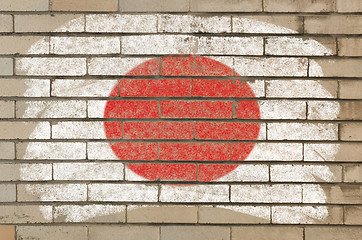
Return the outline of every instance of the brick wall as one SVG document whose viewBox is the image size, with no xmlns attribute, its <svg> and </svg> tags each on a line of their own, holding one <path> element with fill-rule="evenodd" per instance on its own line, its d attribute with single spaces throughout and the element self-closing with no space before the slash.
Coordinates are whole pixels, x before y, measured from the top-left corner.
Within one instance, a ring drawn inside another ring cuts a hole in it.
<svg viewBox="0 0 362 240">
<path fill-rule="evenodd" d="M 0 240 L 27 239 L 53 240 L 60 239 L 98 240 L 129 239 L 211 239 L 294 239 L 299 240 L 362 239 L 362 37 L 362 1 L 355 0 L 79 0 L 0 0 Z"/>
</svg>

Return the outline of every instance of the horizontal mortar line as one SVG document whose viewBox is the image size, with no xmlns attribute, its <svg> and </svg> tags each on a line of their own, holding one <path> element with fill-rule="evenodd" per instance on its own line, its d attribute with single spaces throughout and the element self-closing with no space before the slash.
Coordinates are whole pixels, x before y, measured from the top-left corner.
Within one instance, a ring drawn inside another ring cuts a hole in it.
<svg viewBox="0 0 362 240">
<path fill-rule="evenodd" d="M 76 164 L 79 163 L 95 163 L 99 164 L 108 163 L 121 163 L 125 164 L 138 163 L 143 163 L 152 164 L 156 163 L 161 164 L 170 163 L 179 164 L 183 163 L 198 164 L 210 164 L 233 165 L 266 165 L 270 166 L 289 165 L 304 165 L 310 166 L 317 165 L 328 166 L 346 166 L 360 164 L 362 163 L 362 161 L 320 161 L 292 160 L 249 160 L 247 159 L 243 161 L 236 160 L 214 161 L 195 161 L 191 160 L 187 161 L 183 160 L 182 161 L 174 160 L 125 160 L 114 159 L 116 160 L 104 159 L 86 159 L 82 160 L 78 159 L 72 160 L 71 158 L 66 160 L 52 159 L 33 159 L 35 160 L 29 159 L 26 160 L 22 159 L 16 159 L 12 160 L 6 159 L 0 159 L 0 164 L 45 164 L 68 163 Z"/>
<path fill-rule="evenodd" d="M 26 58 L 86 58 L 156 58 L 167 57 L 167 55 L 165 54 L 160 55 L 139 53 L 141 54 L 122 54 L 118 53 L 110 54 L 18 54 L 13 53 L 9 54 L 0 54 L 0 57 L 7 58 L 5 57 Z M 313 59 L 334 60 L 357 59 L 362 59 L 362 56 L 344 56 L 330 55 L 326 56 L 322 55 L 287 55 L 289 54 L 281 55 L 270 55 L 272 54 L 265 55 L 259 54 L 261 55 L 256 55 L 246 54 L 242 55 L 228 54 L 200 54 L 194 53 L 196 54 L 183 54 L 186 55 L 196 55 L 206 57 L 215 57 L 250 58 L 262 58 L 269 59 L 273 58 L 277 59 L 284 58 L 298 58 L 296 59 L 305 58 Z"/>
<path fill-rule="evenodd" d="M 297 76 L 253 76 L 246 76 L 242 77 L 238 76 L 225 76 L 221 77 L 213 76 L 186 76 L 168 75 L 140 76 L 114 75 L 65 75 L 61 76 L 47 75 L 4 75 L 0 77 L 0 79 L 3 78 L 7 79 L 12 78 L 35 79 L 37 78 L 42 79 L 77 79 L 82 78 L 80 79 L 87 78 L 104 78 L 117 79 L 121 78 L 130 79 L 222 79 L 229 80 L 235 79 L 256 80 L 324 80 L 331 80 L 330 77 L 319 77 Z M 333 80 L 361 80 L 361 77 L 348 77 L 336 76 Z"/>
<path fill-rule="evenodd" d="M 327 16 L 340 15 L 357 16 L 362 15 L 362 13 L 357 11 L 353 12 L 338 12 L 334 11 L 324 12 L 302 12 L 294 11 L 296 12 L 258 11 L 221 11 L 217 12 L 199 11 L 127 11 L 120 9 L 116 10 L 104 11 L 88 11 L 84 10 L 80 11 L 55 11 L 51 10 L 43 11 L 36 11 L 32 10 L 26 11 L 20 11 L 10 10 L 6 11 L 4 10 L 0 11 L 1 14 L 29 15 L 54 15 L 52 14 L 67 15 L 71 14 L 80 15 L 87 15 L 92 14 L 99 15 L 103 14 L 138 15 L 179 15 L 202 16 L 226 16 L 224 15 L 231 16 L 254 16 L 252 15 L 259 16 L 263 15 L 266 16 L 279 15 L 302 16 Z"/>
<path fill-rule="evenodd" d="M 337 224 L 323 223 L 315 224 L 317 223 L 300 223 L 302 224 L 294 223 L 295 224 L 286 223 L 262 222 L 264 221 L 262 220 L 251 223 L 214 223 L 210 222 L 200 223 L 191 223 L 193 222 L 185 223 L 179 223 L 153 222 L 116 222 L 118 221 L 110 222 L 89 222 L 85 221 L 81 222 L 46 222 L 46 221 L 38 223 L 6 223 L 1 225 L 16 225 L 17 227 L 28 226 L 45 226 L 43 227 L 52 226 L 80 226 L 88 228 L 95 226 L 130 226 L 147 226 L 158 227 L 181 226 L 185 226 L 194 227 L 198 226 L 221 227 L 259 227 L 261 226 L 266 227 L 281 227 L 285 226 L 292 227 L 304 228 L 327 227 L 356 228 L 360 228 L 362 225 L 354 224 L 347 224 L 341 223 Z"/>
<path fill-rule="evenodd" d="M 318 101 L 343 102 L 361 102 L 362 99 L 349 99 L 327 98 L 292 98 L 270 97 L 257 97 L 253 98 L 249 97 L 242 98 L 214 97 L 160 97 L 76 97 L 78 96 L 68 97 L 61 96 L 59 97 L 55 96 L 45 97 L 8 97 L 0 96 L 0 100 L 7 101 L 70 101 L 74 100 L 83 101 L 90 101 L 94 100 L 103 101 L 161 101 L 178 101 L 182 100 L 187 101 L 243 101 L 247 100 L 264 101 L 311 101 L 309 102 Z"/>
<path fill-rule="evenodd" d="M 92 122 L 148 122 L 152 123 L 163 122 L 189 122 L 193 123 L 198 122 L 205 122 L 228 123 L 326 123 L 324 124 L 331 123 L 337 124 L 340 123 L 349 123 L 362 122 L 362 120 L 322 120 L 300 119 L 245 119 L 227 118 L 229 119 L 221 118 L 169 118 L 163 117 L 165 118 L 0 118 L 0 122 L 41 122 L 45 121 L 54 122 L 62 122 L 66 121 L 71 122 L 79 121 Z"/>
<path fill-rule="evenodd" d="M 39 201 L 20 201 L 16 202 L 1 202 L 0 206 L 7 206 L 9 205 L 17 207 L 26 206 L 37 206 L 41 205 L 48 206 L 53 206 L 80 205 L 88 205 L 97 204 L 108 205 L 124 206 L 128 205 L 137 206 L 166 206 L 191 206 L 200 207 L 221 206 L 225 205 L 230 206 L 264 206 L 268 207 L 291 206 L 310 206 L 343 207 L 343 206 L 350 207 L 358 207 L 362 205 L 362 204 L 352 204 L 330 203 L 261 203 L 245 202 L 247 203 L 239 202 L 193 202 L 189 204 L 188 202 L 133 202 L 111 201 L 47 201 L 43 202 Z"/>
<path fill-rule="evenodd" d="M 335 81 L 340 80 L 361 80 L 361 77 L 320 77 L 298 76 L 193 76 L 155 75 L 75 75 L 64 75 L 60 76 L 48 75 L 4 75 L 0 77 L 0 79 L 53 79 L 53 80 L 60 79 L 80 79 L 84 80 L 91 79 L 95 80 L 101 79 L 108 80 L 124 78 L 125 79 L 216 79 L 233 80 L 233 79 L 246 81 L 251 80 L 285 80 L 331 80 Z"/>
<path fill-rule="evenodd" d="M 67 37 L 76 36 L 89 36 L 93 37 L 98 36 L 113 36 L 117 37 L 126 36 L 134 36 L 157 35 L 170 35 L 192 37 L 203 37 L 201 36 L 210 37 L 212 36 L 229 37 L 277 37 L 281 36 L 286 37 L 297 37 L 301 38 L 305 37 L 318 38 L 334 38 L 357 37 L 361 37 L 362 33 L 353 33 L 349 34 L 343 33 L 256 33 L 234 32 L 222 32 L 218 33 L 212 32 L 165 32 L 154 31 L 144 32 L 131 32 L 113 31 L 115 32 L 107 31 L 90 31 L 68 32 L 34 31 L 30 32 L 24 31 L 17 31 L 15 32 L 0 32 L 0 36 L 38 36 L 42 37 L 55 36 L 63 36 Z"/>
<path fill-rule="evenodd" d="M 208 182 L 206 181 L 183 181 L 179 180 L 175 181 L 169 180 L 160 180 L 156 181 L 148 180 L 137 181 L 131 180 L 54 180 L 32 181 L 22 181 L 1 181 L 2 184 L 46 184 L 50 185 L 63 184 L 85 184 L 89 185 L 96 184 L 106 184 L 121 185 L 128 184 L 137 185 L 141 184 L 150 185 L 159 185 L 157 184 L 166 185 L 170 185 L 181 184 L 187 186 L 208 185 L 213 186 L 228 185 L 232 186 L 243 185 L 315 185 L 317 184 L 323 186 L 360 186 L 362 183 L 358 183 L 350 182 L 352 183 L 340 182 L 289 182 L 291 181 L 286 182 L 254 181 L 247 182 L 235 181 L 225 181 L 221 182 L 213 181 Z"/>
<path fill-rule="evenodd" d="M 18 181 L 0 181 L 0 185 L 3 184 L 121 184 L 119 185 L 126 184 L 157 184 L 170 185 L 174 184 L 197 185 L 229 185 L 233 186 L 238 185 L 236 186 L 245 185 L 306 185 L 321 184 L 325 185 L 342 186 L 359 186 L 362 184 L 360 183 L 331 182 L 328 183 L 324 182 L 288 182 L 252 181 L 220 181 L 214 182 L 216 181 L 211 182 L 199 181 L 168 181 L 164 180 L 156 181 L 148 181 L 146 180 L 142 181 L 120 180 L 114 181 L 116 180 L 60 180 L 38 181 L 25 181 L 20 180 Z"/>
<path fill-rule="evenodd" d="M 120 142 L 174 142 L 178 143 L 184 142 L 188 143 L 207 142 L 221 143 L 225 142 L 236 143 L 331 143 L 335 144 L 348 143 L 362 143 L 362 141 L 351 141 L 329 140 L 222 140 L 214 139 L 216 140 L 208 139 L 0 139 L 0 142 L 31 143 L 29 142 L 46 142 L 51 143 L 62 142 L 66 143 L 75 142 L 73 143 L 82 142 L 86 143 L 91 142 L 115 142 L 113 143 Z"/>
</svg>

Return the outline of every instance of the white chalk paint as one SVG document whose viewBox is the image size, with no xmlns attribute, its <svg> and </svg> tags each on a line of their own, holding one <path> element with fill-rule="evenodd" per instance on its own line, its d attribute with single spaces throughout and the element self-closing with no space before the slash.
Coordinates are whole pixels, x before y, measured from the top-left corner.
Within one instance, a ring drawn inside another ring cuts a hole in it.
<svg viewBox="0 0 362 240">
<path fill-rule="evenodd" d="M 157 29 L 162 32 L 182 31 L 189 32 L 229 32 L 230 21 L 230 17 L 201 17 L 161 15 L 120 15 L 92 14 L 86 16 L 87 32 L 141 32 L 156 33 Z M 250 76 L 307 76 L 307 61 L 303 58 L 255 58 L 211 57 L 233 68 L 241 75 Z M 296 97 L 330 98 L 335 97 L 317 81 L 303 80 L 279 82 L 273 80 L 268 82 L 264 93 L 264 81 L 250 83 L 256 96 L 279 97 L 283 98 Z M 16 74 L 33 75 L 85 75 L 85 59 L 22 58 L 16 60 Z M 101 201 L 157 201 L 158 187 L 136 184 L 90 184 L 90 200 Z M 211 202 L 229 201 L 229 187 L 225 185 L 199 185 L 188 187 L 182 186 L 162 185 L 160 200 L 164 202 L 180 201 Z M 85 159 L 86 143 L 35 143 L 19 144 L 19 149 L 24 148 L 24 159 Z M 301 185 L 265 187 L 261 184 L 262 189 L 249 188 L 243 192 L 242 186 L 232 185 L 232 200 L 248 201 L 301 202 Z M 276 143 L 258 143 L 247 160 L 258 160 L 297 161 L 302 159 L 302 144 Z M 85 186 L 72 184 L 70 185 L 27 185 L 28 192 L 44 200 L 85 201 Z M 138 64 L 148 60 L 143 58 L 90 58 L 88 69 L 90 75 L 123 75 Z M 27 103 L 24 117 L 85 117 L 85 104 L 81 103 L 76 111 L 69 113 L 61 112 L 66 106 L 68 110 L 75 108 L 71 105 L 61 104 L 55 101 L 50 103 Z M 113 83 L 98 84 L 91 81 L 77 82 L 84 85 L 82 90 L 75 90 L 80 85 L 75 85 L 72 91 L 69 83 L 63 85 L 56 80 L 51 93 L 55 96 L 108 96 Z M 298 31 L 247 17 L 233 17 L 233 32 L 250 33 L 283 33 L 294 34 Z M 191 42 L 188 47 L 173 46 L 168 40 L 157 37 L 162 41 L 166 41 L 169 47 L 180 53 L 186 53 L 190 50 L 216 54 L 224 54 L 235 50 L 240 54 L 260 53 L 256 44 L 252 49 L 218 45 L 209 50 L 203 42 L 210 41 L 206 38 Z M 288 213 L 274 218 L 274 222 L 293 223 L 299 221 L 309 223 L 326 218 L 328 214 L 327 207 L 319 206 L 317 210 L 306 208 L 290 208 Z M 299 39 L 283 39 L 300 49 L 275 49 L 269 53 L 308 54 L 330 54 L 326 48 L 316 41 L 310 40 L 306 42 Z M 110 214 L 119 212 L 120 209 L 95 209 L 75 207 L 70 210 L 59 210 L 69 221 L 80 222 L 90 217 L 99 216 L 105 213 Z M 327 145 L 305 144 L 305 160 L 318 160 L 333 159 L 338 150 L 338 145 Z M 88 159 L 106 160 L 117 160 L 107 143 L 88 143 Z M 307 202 L 325 202 L 325 194 L 319 185 L 304 185 L 303 200 Z M 84 17 L 79 17 L 54 30 L 55 32 L 74 31 L 84 31 Z M 264 210 L 236 207 L 232 207 L 233 211 L 264 218 L 271 218 Z M 34 87 L 34 83 L 29 81 L 30 86 L 27 90 L 25 96 L 38 96 L 47 94 L 45 90 L 39 91 L 39 87 Z M 310 60 L 310 76 L 323 76 L 323 70 L 314 60 Z M 66 49 L 59 45 L 52 49 L 56 52 L 71 53 L 81 52 L 85 49 Z M 130 44 L 126 51 L 133 53 L 155 53 L 155 49 L 146 49 L 142 52 Z M 42 39 L 29 48 L 29 54 L 42 48 L 46 40 Z M 283 117 L 301 117 L 305 109 L 300 106 L 300 110 Z M 99 116 L 95 109 L 101 109 L 105 106 L 101 104 L 92 111 L 90 115 Z M 254 179 L 252 172 L 246 175 L 241 173 L 240 177 Z M 52 214 L 44 208 L 41 213 L 48 218 Z M 22 174 L 24 180 L 29 171 L 25 168 Z M 332 177 L 326 168 L 323 176 Z M 108 88 L 97 93 L 97 88 Z M 333 119 L 338 110 L 328 118 Z M 157 28 L 157 18 L 159 18 L 159 25 Z M 260 190 L 264 195 L 260 198 Z M 309 117 L 319 117 L 313 114 Z M 280 85 L 271 85 L 276 82 Z M 308 86 L 303 88 L 303 83 Z"/>
<path fill-rule="evenodd" d="M 69 205 L 55 206 L 54 209 L 55 209 L 54 214 L 54 219 L 60 218 L 62 222 L 92 222 L 92 218 L 95 218 L 120 213 L 124 213 L 126 209 L 126 206 L 120 205 L 101 205 L 96 204 L 92 205 Z M 104 221 L 107 222 L 107 220 Z"/>
<path fill-rule="evenodd" d="M 121 163 L 53 163 L 53 170 L 54 180 L 123 180 L 124 176 L 124 165 Z"/>
</svg>

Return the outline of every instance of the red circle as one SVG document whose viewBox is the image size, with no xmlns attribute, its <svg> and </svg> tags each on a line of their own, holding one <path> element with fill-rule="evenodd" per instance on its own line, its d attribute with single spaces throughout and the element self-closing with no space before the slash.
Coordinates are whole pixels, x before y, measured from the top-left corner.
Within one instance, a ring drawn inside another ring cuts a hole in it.
<svg viewBox="0 0 362 240">
<path fill-rule="evenodd" d="M 259 106 L 256 100 L 243 100 L 238 98 L 254 98 L 255 96 L 249 84 L 238 79 L 221 79 L 217 77 L 234 76 L 240 76 L 229 67 L 211 58 L 192 55 L 163 57 L 160 64 L 158 59 L 152 59 L 137 66 L 126 74 L 133 75 L 146 76 L 142 78 L 121 79 L 120 84 L 115 86 L 109 97 L 121 96 L 123 100 L 117 99 L 107 101 L 104 114 L 104 118 L 117 118 L 117 120 L 104 122 L 105 130 L 107 139 L 121 139 L 116 143 L 110 142 L 111 149 L 120 160 L 143 161 L 142 163 L 131 163 L 126 166 L 138 175 L 150 180 L 207 181 L 215 180 L 229 173 L 237 168 L 238 164 L 220 164 L 202 163 L 202 161 L 244 161 L 254 147 L 255 143 L 245 143 L 229 140 L 256 140 L 259 134 L 260 128 L 260 123 L 246 123 L 242 119 L 260 119 L 260 113 Z M 161 79 L 148 77 L 152 75 L 170 76 Z M 154 162 L 146 163 L 144 161 L 165 161 L 165 163 Z M 204 76 L 216 76 L 213 80 Z M 133 97 L 129 101 L 126 97 Z M 187 161 L 181 163 L 176 161 Z"/>
</svg>

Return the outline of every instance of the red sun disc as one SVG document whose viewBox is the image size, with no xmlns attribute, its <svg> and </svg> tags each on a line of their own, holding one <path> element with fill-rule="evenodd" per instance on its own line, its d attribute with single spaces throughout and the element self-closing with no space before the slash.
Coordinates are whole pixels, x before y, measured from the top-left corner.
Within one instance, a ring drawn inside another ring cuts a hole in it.
<svg viewBox="0 0 362 240">
<path fill-rule="evenodd" d="M 246 123 L 242 119 L 260 119 L 260 113 L 259 106 L 256 100 L 243 100 L 239 98 L 251 98 L 255 97 L 250 85 L 238 79 L 219 79 L 226 76 L 239 76 L 233 69 L 211 58 L 192 55 L 185 56 L 171 56 L 162 58 L 161 65 L 158 59 L 152 59 L 137 66 L 126 74 L 133 75 L 146 76 L 142 78 L 121 79 L 120 84 L 115 86 L 109 97 L 121 96 L 122 100 L 109 100 L 105 106 L 104 118 L 118 118 L 114 121 L 106 121 L 104 125 L 107 139 L 120 139 L 117 143 L 110 143 L 113 152 L 121 160 L 127 160 L 136 162 L 126 165 L 130 170 L 143 177 L 150 180 L 196 181 L 212 181 L 224 176 L 234 170 L 239 165 L 231 164 L 221 164 L 201 163 L 205 161 L 244 161 L 252 150 L 256 143 L 244 143 L 230 140 L 257 140 L 260 128 L 260 123 Z M 162 79 L 146 78 L 150 75 L 170 76 Z M 135 163 L 141 160 L 151 162 L 147 163 Z M 151 161 L 165 161 L 165 163 L 156 163 Z M 215 76 L 215 78 L 205 78 L 205 76 Z"/>
</svg>

